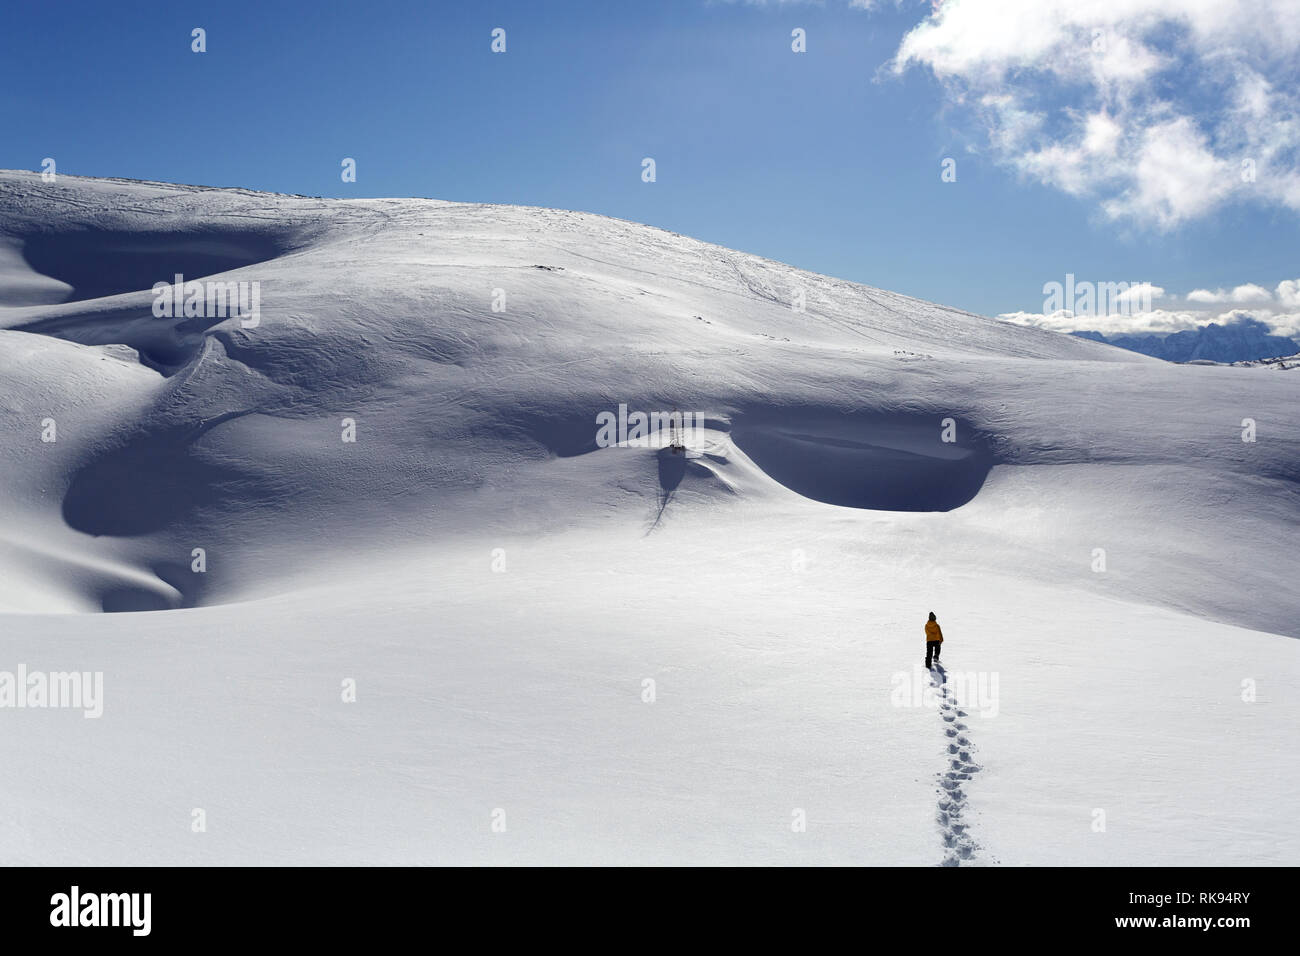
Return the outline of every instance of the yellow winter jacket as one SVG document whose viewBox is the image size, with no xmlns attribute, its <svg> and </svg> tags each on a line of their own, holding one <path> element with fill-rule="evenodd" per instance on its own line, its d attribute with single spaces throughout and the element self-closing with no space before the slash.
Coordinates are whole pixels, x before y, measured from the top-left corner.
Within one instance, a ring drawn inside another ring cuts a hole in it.
<svg viewBox="0 0 1300 956">
<path fill-rule="evenodd" d="M 937 621 L 927 621 L 925 625 L 926 643 L 935 642 L 942 642 L 943 638 L 942 633 Z"/>
</svg>

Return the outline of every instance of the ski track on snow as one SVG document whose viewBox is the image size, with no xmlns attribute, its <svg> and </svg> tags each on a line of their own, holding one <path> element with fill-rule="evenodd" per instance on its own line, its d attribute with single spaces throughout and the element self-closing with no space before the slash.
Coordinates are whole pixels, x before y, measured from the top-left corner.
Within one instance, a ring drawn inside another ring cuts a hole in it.
<svg viewBox="0 0 1300 956">
<path fill-rule="evenodd" d="M 940 715 L 943 722 L 946 744 L 947 770 L 941 773 L 936 819 L 940 825 L 945 856 L 940 865 L 953 867 L 974 861 L 979 846 L 969 834 L 969 825 L 963 819 L 967 799 L 964 786 L 983 768 L 970 757 L 973 746 L 968 736 L 969 728 L 961 719 L 967 717 L 966 712 L 958 707 L 949 690 L 946 671 L 937 661 L 931 677 L 940 694 Z"/>
</svg>

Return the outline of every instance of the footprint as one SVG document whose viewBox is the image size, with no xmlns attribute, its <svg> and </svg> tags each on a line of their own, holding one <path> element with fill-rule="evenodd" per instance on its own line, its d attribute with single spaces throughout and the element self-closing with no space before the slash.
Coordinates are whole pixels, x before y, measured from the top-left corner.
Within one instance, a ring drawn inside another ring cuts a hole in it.
<svg viewBox="0 0 1300 956">
<path fill-rule="evenodd" d="M 933 682 L 939 691 L 939 711 L 947 742 L 948 770 L 936 775 L 939 784 L 936 819 L 940 826 L 942 841 L 946 851 L 940 866 L 960 866 L 963 862 L 974 858 L 979 847 L 970 837 L 967 825 L 960 822 L 968 799 L 961 786 L 982 768 L 972 760 L 973 745 L 966 735 L 969 726 L 957 718 L 968 718 L 968 713 L 958 705 L 946 682 L 946 678 L 941 669 L 936 669 Z"/>
</svg>

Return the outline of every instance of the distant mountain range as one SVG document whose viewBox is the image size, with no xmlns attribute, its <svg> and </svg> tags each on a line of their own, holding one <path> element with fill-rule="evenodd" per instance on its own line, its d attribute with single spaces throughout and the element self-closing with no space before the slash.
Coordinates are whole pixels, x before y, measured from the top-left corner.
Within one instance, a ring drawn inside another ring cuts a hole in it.
<svg viewBox="0 0 1300 956">
<path fill-rule="evenodd" d="M 1224 325 L 1213 323 L 1197 329 L 1164 334 L 1128 335 L 1105 335 L 1096 331 L 1074 331 L 1072 335 L 1108 344 L 1173 362 L 1204 360 L 1227 363 L 1293 355 L 1300 351 L 1300 343 L 1290 338 L 1273 334 L 1267 325 L 1252 318 L 1244 318 L 1239 321 Z"/>
</svg>

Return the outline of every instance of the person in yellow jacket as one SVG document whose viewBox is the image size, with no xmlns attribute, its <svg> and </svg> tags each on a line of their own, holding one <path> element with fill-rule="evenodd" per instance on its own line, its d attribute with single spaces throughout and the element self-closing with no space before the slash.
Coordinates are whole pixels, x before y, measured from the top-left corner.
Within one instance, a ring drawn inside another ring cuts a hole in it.
<svg viewBox="0 0 1300 956">
<path fill-rule="evenodd" d="M 943 640 L 943 635 L 934 612 L 930 612 L 928 620 L 925 625 L 926 643 L 926 653 L 925 666 L 931 669 L 931 660 L 938 664 Z"/>
</svg>

